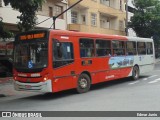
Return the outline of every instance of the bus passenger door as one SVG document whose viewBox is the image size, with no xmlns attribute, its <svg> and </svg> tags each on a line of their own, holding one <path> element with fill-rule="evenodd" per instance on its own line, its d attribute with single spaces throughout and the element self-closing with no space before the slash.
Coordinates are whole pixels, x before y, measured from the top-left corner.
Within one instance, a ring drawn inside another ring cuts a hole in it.
<svg viewBox="0 0 160 120">
<path fill-rule="evenodd" d="M 73 43 L 71 42 L 61 42 L 57 40 L 53 40 L 53 74 L 54 78 L 53 83 L 53 90 L 57 92 L 58 91 L 74 88 L 75 88 L 76 84 L 75 82 L 75 78 L 74 65 L 73 66 L 74 60 L 73 47 Z"/>
</svg>

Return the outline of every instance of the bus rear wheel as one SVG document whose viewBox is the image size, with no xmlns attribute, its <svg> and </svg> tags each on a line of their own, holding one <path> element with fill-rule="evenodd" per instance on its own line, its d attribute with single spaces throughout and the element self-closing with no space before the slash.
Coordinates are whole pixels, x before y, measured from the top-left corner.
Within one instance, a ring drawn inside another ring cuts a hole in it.
<svg viewBox="0 0 160 120">
<path fill-rule="evenodd" d="M 135 80 L 139 79 L 139 67 L 138 66 L 134 66 L 132 72 L 132 76 L 133 80 Z"/>
<path fill-rule="evenodd" d="M 88 91 L 89 91 L 91 85 L 91 81 L 89 76 L 88 75 L 83 73 L 83 74 L 80 75 L 78 80 L 77 87 L 77 92 L 80 93 L 84 93 Z"/>
</svg>

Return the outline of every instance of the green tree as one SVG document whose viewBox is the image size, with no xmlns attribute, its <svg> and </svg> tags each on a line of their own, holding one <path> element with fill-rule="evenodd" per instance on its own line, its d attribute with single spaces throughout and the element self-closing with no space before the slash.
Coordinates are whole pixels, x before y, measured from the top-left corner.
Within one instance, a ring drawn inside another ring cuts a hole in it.
<svg viewBox="0 0 160 120">
<path fill-rule="evenodd" d="M 4 28 L 4 24 L 2 20 L 2 19 L 1 17 L 0 24 L 0 38 L 6 39 L 4 38 L 9 38 L 13 37 L 13 33 L 12 33 L 6 29 Z"/>
<path fill-rule="evenodd" d="M 134 4 L 135 8 L 134 15 L 135 16 L 131 17 L 131 22 L 129 23 L 129 27 L 133 29 L 139 37 L 150 37 L 160 32 L 160 27 L 157 26 L 160 26 L 160 1 L 158 0 L 134 0 Z"/>
<path fill-rule="evenodd" d="M 157 49 L 160 45 L 160 1 L 158 0 L 134 0 L 133 5 L 134 3 L 135 8 L 134 15 L 135 16 L 131 17 L 131 22 L 129 22 L 128 27 L 132 28 L 132 29 L 136 32 L 137 36 L 141 37 L 145 37 L 149 38 L 153 37 L 153 38 L 155 42 L 155 46 Z"/>
<path fill-rule="evenodd" d="M 5 5 L 11 4 L 9 5 L 13 6 L 11 7 L 19 11 L 21 14 L 22 15 L 16 17 L 20 20 L 18 23 L 18 27 L 20 31 L 27 31 L 33 29 L 36 24 L 37 17 L 36 16 L 36 12 L 38 11 L 39 7 L 41 7 L 43 3 L 46 0 L 4 0 Z"/>
</svg>

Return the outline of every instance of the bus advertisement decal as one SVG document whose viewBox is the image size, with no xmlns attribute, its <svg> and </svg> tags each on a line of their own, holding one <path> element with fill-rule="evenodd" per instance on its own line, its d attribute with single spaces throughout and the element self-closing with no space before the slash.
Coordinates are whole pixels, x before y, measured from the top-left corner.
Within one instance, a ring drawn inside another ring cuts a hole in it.
<svg viewBox="0 0 160 120">
<path fill-rule="evenodd" d="M 117 69 L 122 68 L 129 67 L 133 66 L 134 61 L 134 57 L 132 56 L 126 56 L 122 57 L 111 57 L 109 61 L 110 70 L 111 69 Z"/>
</svg>

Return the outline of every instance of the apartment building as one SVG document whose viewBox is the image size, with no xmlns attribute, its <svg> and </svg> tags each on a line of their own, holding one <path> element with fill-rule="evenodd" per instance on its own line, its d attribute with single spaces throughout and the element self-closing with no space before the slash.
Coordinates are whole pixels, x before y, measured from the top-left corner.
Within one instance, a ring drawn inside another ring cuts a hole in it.
<svg viewBox="0 0 160 120">
<path fill-rule="evenodd" d="M 122 35 L 126 35 L 125 30 L 126 13 L 125 8 L 125 0 L 84 0 L 81 2 L 73 8 L 71 9 L 70 14 L 70 18 L 68 18 L 68 30 L 73 30 L 77 31 L 94 33 L 111 34 Z M 70 6 L 79 0 L 68 0 L 69 6 Z"/>
<path fill-rule="evenodd" d="M 68 4 L 67 0 L 46 0 L 46 2 L 40 7 L 38 12 L 37 13 L 37 18 L 38 16 L 37 23 L 39 23 L 51 17 L 52 18 L 42 23 L 37 25 L 36 27 L 39 28 L 48 28 L 52 27 L 53 21 L 52 16 L 55 16 L 59 14 L 66 9 L 67 9 L 68 5 Z M 18 11 L 12 8 L 8 5 L 9 6 L 5 6 L 3 0 L 0 0 L 0 17 L 4 18 L 3 19 L 4 24 L 5 22 L 5 27 L 11 31 L 15 33 L 19 32 L 18 31 L 17 25 L 16 25 L 19 19 L 17 19 L 17 15 L 18 16 L 21 14 Z M 67 14 L 65 14 L 61 16 L 56 20 L 56 29 L 60 29 L 65 30 L 67 29 Z"/>
</svg>

